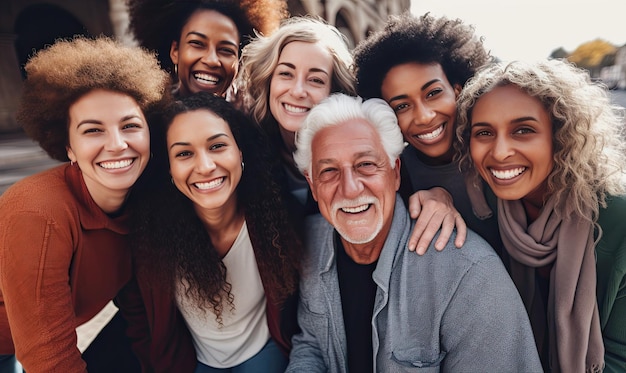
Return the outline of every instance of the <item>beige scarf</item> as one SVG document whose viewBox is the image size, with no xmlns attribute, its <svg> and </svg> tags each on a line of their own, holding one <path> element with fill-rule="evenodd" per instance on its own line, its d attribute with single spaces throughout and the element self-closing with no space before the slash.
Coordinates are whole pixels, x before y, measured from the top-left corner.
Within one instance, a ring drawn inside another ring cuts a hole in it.
<svg viewBox="0 0 626 373">
<path fill-rule="evenodd" d="M 500 231 L 505 248 L 511 256 L 511 275 L 527 308 L 542 295 L 535 293 L 535 268 L 554 263 L 551 272 L 547 308 L 543 314 L 547 319 L 549 337 L 550 367 L 553 372 L 601 372 L 604 367 L 604 348 L 600 326 L 596 295 L 596 276 L 595 249 L 592 224 L 584 219 L 573 217 L 558 218 L 554 210 L 554 203 L 551 198 L 543 208 L 538 219 L 528 226 L 526 214 L 521 201 L 505 201 L 498 199 L 498 218 Z M 539 315 L 530 313 L 531 319 Z"/>
</svg>

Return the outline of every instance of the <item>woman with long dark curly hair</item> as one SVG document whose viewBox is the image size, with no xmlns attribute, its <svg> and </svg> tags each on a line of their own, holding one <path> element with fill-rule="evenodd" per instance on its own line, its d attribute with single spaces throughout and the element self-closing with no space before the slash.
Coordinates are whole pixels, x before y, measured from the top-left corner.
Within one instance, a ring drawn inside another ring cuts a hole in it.
<svg viewBox="0 0 626 373">
<path fill-rule="evenodd" d="M 232 83 L 239 70 L 239 59 L 242 49 L 257 32 L 266 35 L 270 34 L 288 14 L 285 0 L 246 0 L 242 1 L 224 0 L 127 0 L 130 17 L 130 30 L 142 46 L 156 51 L 163 68 L 170 72 L 174 83 L 174 93 L 184 96 L 195 92 L 206 91 L 221 96 L 228 96 L 234 99 L 235 92 Z"/>
<path fill-rule="evenodd" d="M 229 368 L 238 372 L 252 371 L 262 365 L 268 372 L 285 370 L 291 335 L 281 333 L 281 310 L 285 302 L 297 289 L 300 240 L 291 223 L 283 204 L 283 190 L 273 177 L 277 162 L 272 162 L 268 146 L 262 131 L 224 99 L 202 92 L 173 103 L 166 112 L 160 140 L 154 139 L 154 160 L 162 163 L 160 176 L 155 176 L 156 191 L 139 211 L 136 239 L 137 281 L 147 313 L 133 307 L 139 304 L 130 291 L 122 309 L 129 313 L 131 335 L 137 340 L 136 349 L 143 363 L 159 371 L 167 371 L 176 367 L 176 372 L 210 372 L 214 368 Z"/>
</svg>

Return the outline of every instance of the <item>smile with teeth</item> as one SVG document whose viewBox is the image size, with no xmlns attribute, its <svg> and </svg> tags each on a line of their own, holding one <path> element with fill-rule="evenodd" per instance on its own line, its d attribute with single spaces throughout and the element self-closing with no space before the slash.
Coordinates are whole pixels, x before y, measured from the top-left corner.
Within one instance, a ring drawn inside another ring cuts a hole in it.
<svg viewBox="0 0 626 373">
<path fill-rule="evenodd" d="M 225 178 L 226 177 L 223 177 L 216 179 L 209 182 L 204 182 L 194 183 L 193 185 L 197 188 L 201 190 L 206 190 L 214 188 L 220 185 L 224 182 Z"/>
<path fill-rule="evenodd" d="M 295 106 L 288 104 L 283 104 L 283 105 L 287 112 L 298 113 L 303 113 L 309 111 L 310 109 L 306 107 Z"/>
<path fill-rule="evenodd" d="M 124 159 L 126 160 L 112 161 L 106 161 L 98 163 L 99 166 L 105 169 L 118 169 L 127 167 L 133 163 L 135 159 Z"/>
<path fill-rule="evenodd" d="M 218 83 L 220 79 L 217 77 L 208 74 L 202 73 L 194 73 L 193 75 L 195 79 L 200 81 L 204 83 L 214 84 Z"/>
<path fill-rule="evenodd" d="M 417 135 L 418 138 L 421 139 L 426 140 L 430 140 L 435 138 L 441 134 L 443 131 L 444 127 L 443 125 L 431 132 Z"/>
<path fill-rule="evenodd" d="M 505 180 L 511 179 L 523 173 L 526 169 L 526 167 L 519 167 L 514 169 L 506 170 L 500 170 L 490 169 L 491 172 L 495 178 Z"/>
<path fill-rule="evenodd" d="M 365 210 L 369 209 L 370 205 L 371 204 L 363 204 L 363 205 L 352 207 L 342 207 L 341 210 L 346 213 L 355 214 L 365 211 Z"/>
</svg>

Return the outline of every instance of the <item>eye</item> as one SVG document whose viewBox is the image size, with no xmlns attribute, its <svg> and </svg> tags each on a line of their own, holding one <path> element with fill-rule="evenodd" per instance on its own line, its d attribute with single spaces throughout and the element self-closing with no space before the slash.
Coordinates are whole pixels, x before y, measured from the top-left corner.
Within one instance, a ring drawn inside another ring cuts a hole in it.
<svg viewBox="0 0 626 373">
<path fill-rule="evenodd" d="M 229 48 L 223 47 L 225 48 L 221 48 L 220 51 L 221 53 L 230 56 L 238 56 L 238 51 L 231 48 Z"/>
<path fill-rule="evenodd" d="M 316 84 L 321 85 L 325 85 L 326 83 L 327 82 L 323 79 L 318 77 L 314 77 L 310 78 L 310 81 Z"/>
<path fill-rule="evenodd" d="M 436 88 L 428 92 L 426 96 L 427 98 L 431 98 L 440 94 L 443 90 L 440 88 Z"/>
<path fill-rule="evenodd" d="M 181 158 L 188 157 L 192 155 L 192 152 L 188 150 L 184 150 L 176 153 L 174 155 L 175 158 Z"/>
<path fill-rule="evenodd" d="M 319 176 L 319 180 L 322 181 L 328 181 L 332 179 L 335 175 L 337 175 L 338 170 L 336 168 L 332 167 L 328 167 L 321 170 L 320 169 Z"/>
<path fill-rule="evenodd" d="M 490 131 L 486 129 L 479 129 L 472 131 L 472 137 L 480 137 L 491 136 L 491 131 Z"/>
<path fill-rule="evenodd" d="M 533 128 L 527 127 L 519 127 L 521 128 L 517 128 L 513 133 L 515 134 L 519 134 L 521 135 L 534 133 L 536 132 Z"/>
<path fill-rule="evenodd" d="M 103 132 L 102 129 L 95 127 L 91 128 L 88 128 L 83 131 L 83 135 L 84 134 L 98 133 Z"/>
<path fill-rule="evenodd" d="M 401 103 L 394 106 L 393 105 L 393 109 L 396 113 L 401 112 L 408 108 L 410 106 L 406 103 Z"/>
<path fill-rule="evenodd" d="M 215 143 L 217 144 L 212 144 L 209 148 L 209 150 L 219 150 L 227 146 L 227 144 L 223 143 Z"/>
<path fill-rule="evenodd" d="M 122 128 L 125 129 L 131 129 L 138 128 L 142 128 L 142 125 L 137 123 L 126 123 L 128 124 L 124 124 Z"/>
<path fill-rule="evenodd" d="M 357 168 L 359 172 L 368 174 L 373 172 L 377 170 L 378 167 L 376 163 L 369 161 L 365 161 L 358 164 L 357 163 Z"/>
<path fill-rule="evenodd" d="M 202 47 L 204 46 L 204 42 L 201 41 L 196 39 L 192 39 L 188 41 L 188 44 L 194 47 Z"/>
<path fill-rule="evenodd" d="M 283 71 L 279 71 L 275 74 L 278 76 L 285 77 L 292 77 L 293 75 L 290 71 L 282 70 Z"/>
</svg>

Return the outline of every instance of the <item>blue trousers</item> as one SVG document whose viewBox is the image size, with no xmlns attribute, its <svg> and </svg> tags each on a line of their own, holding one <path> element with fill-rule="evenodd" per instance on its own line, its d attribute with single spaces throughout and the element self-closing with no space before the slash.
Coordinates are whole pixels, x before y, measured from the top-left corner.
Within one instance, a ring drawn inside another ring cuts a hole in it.
<svg viewBox="0 0 626 373">
<path fill-rule="evenodd" d="M 274 341 L 271 338 L 262 349 L 255 355 L 241 364 L 231 368 L 214 368 L 206 365 L 199 362 L 194 372 L 195 373 L 283 373 L 287 367 L 288 361 L 287 357 L 282 353 Z"/>
</svg>

